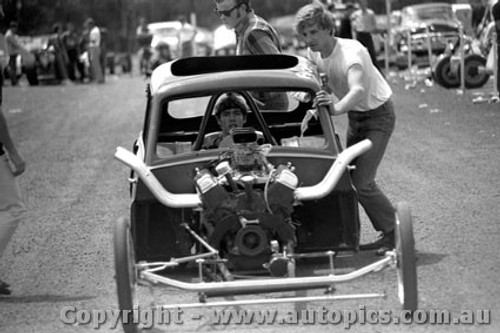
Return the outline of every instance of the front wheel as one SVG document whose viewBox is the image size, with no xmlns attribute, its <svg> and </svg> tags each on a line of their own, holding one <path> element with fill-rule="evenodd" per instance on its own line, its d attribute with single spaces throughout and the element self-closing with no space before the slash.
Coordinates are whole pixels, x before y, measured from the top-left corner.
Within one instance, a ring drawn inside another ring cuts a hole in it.
<svg viewBox="0 0 500 333">
<path fill-rule="evenodd" d="M 413 312 L 417 310 L 418 302 L 417 276 L 415 255 L 413 231 L 410 207 L 408 203 L 405 202 L 396 204 L 396 246 L 398 289 L 398 296 L 404 310 L 407 310 Z"/>
<path fill-rule="evenodd" d="M 136 303 L 137 272 L 135 266 L 135 257 L 134 248 L 130 225 L 130 221 L 125 218 L 120 218 L 115 225 L 114 234 L 115 275 L 117 286 L 117 291 L 119 307 L 122 314 L 121 318 L 123 327 L 125 333 L 139 333 L 140 331 L 136 323 L 133 322 L 133 308 Z M 125 318 L 123 314 L 127 314 Z"/>
<path fill-rule="evenodd" d="M 487 59 L 482 56 L 478 54 L 470 54 L 465 57 L 464 61 L 465 75 L 465 86 L 470 89 L 475 88 L 479 88 L 485 85 L 488 81 L 490 76 L 488 73 L 479 71 L 479 68 L 486 66 Z"/>
</svg>

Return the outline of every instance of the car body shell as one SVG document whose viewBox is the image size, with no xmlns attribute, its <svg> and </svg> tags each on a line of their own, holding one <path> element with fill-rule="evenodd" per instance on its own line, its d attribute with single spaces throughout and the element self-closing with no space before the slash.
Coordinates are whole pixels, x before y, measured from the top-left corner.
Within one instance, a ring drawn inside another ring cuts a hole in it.
<svg viewBox="0 0 500 333">
<path fill-rule="evenodd" d="M 249 91 L 253 89 L 279 89 L 305 91 L 312 95 L 321 89 L 321 81 L 315 67 L 305 58 L 281 55 L 263 56 L 229 56 L 205 58 L 184 58 L 162 65 L 153 72 L 149 89 L 143 129 L 134 146 L 134 152 L 151 170 L 163 187 L 172 193 L 196 194 L 193 178 L 196 170 L 218 158 L 221 149 L 201 150 L 197 148 L 205 134 L 218 129 L 212 116 L 213 104 L 208 103 L 204 113 L 196 117 L 177 118 L 170 116 L 166 109 L 169 101 L 200 95 L 214 95 L 231 91 Z M 302 203 L 295 207 L 295 217 L 302 222 L 297 232 L 298 238 L 297 250 L 307 252 L 331 249 L 345 245 L 352 249 L 357 249 L 359 244 L 359 220 L 356 194 L 347 171 L 342 176 L 337 186 L 323 198 Z M 192 245 L 189 235 L 179 226 L 197 217 L 196 209 L 168 207 L 160 203 L 141 179 L 136 179 L 131 186 L 132 203 L 131 210 L 132 231 L 134 235 L 137 260 L 167 260 L 173 257 L 189 255 Z M 319 132 L 324 143 L 319 147 L 273 145 L 267 159 L 274 165 L 293 164 L 301 185 L 308 186 L 320 183 L 342 149 L 332 121 L 326 112 L 319 112 L 319 116 L 311 126 L 313 134 Z M 307 111 L 312 108 L 311 101 L 300 103 L 289 112 L 271 111 L 262 113 L 255 104 L 247 100 L 250 107 L 256 114 L 252 117 L 248 116 L 248 125 L 258 127 L 263 118 L 265 122 L 264 136 L 271 135 L 275 143 L 289 139 L 296 140 L 300 135 L 300 124 Z M 179 149 L 177 154 L 160 157 L 157 150 L 161 140 L 162 145 Z M 135 179 L 133 172 L 130 178 Z"/>
<path fill-rule="evenodd" d="M 60 67 L 62 65 L 57 62 L 62 60 L 58 59 L 57 52 L 53 44 L 56 37 L 56 34 L 44 34 L 46 35 L 26 36 L 22 36 L 19 38 L 20 42 L 28 52 L 22 54 L 23 73 L 25 72 L 30 85 L 36 85 L 40 82 L 55 83 L 59 83 L 63 78 Z"/>
</svg>

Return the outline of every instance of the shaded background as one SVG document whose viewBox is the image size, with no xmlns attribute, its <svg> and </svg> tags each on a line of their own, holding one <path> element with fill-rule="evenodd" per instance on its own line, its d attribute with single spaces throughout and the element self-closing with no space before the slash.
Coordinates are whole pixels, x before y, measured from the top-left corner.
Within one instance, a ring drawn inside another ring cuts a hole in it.
<svg viewBox="0 0 500 333">
<path fill-rule="evenodd" d="M 71 21 L 80 28 L 87 17 L 93 17 L 98 25 L 107 29 L 110 43 L 108 47 L 115 51 L 127 52 L 131 50 L 139 17 L 145 17 L 148 22 L 176 20 L 180 14 L 189 17 L 191 13 L 197 14 L 197 25 L 213 30 L 220 24 L 220 20 L 213 12 L 214 4 L 213 0 L 0 0 L 3 4 L 5 15 L 4 19 L 0 21 L 0 32 L 5 32 L 10 21 L 15 20 L 19 21 L 19 35 L 29 35 L 46 34 L 52 32 L 52 26 L 56 23 L 64 24 Z M 267 19 L 294 13 L 302 6 L 312 1 L 310 0 L 288 0 L 282 1 L 260 0 L 251 0 L 253 7 L 259 15 Z M 399 10 L 402 6 L 431 1 L 413 0 L 392 0 L 392 10 Z M 370 0 L 369 5 L 377 14 L 385 13 L 385 0 Z M 440 0 L 440 2 L 447 2 L 451 3 L 464 2 L 459 0 Z M 345 0 L 321 0 L 325 2 L 348 2 Z M 470 0 L 469 3 L 479 3 L 483 0 Z"/>
</svg>

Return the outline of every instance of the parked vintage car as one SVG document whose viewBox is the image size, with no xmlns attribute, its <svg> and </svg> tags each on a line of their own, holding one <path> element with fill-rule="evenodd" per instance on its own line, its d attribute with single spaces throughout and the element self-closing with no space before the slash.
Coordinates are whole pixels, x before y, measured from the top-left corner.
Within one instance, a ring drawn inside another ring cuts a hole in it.
<svg viewBox="0 0 500 333">
<path fill-rule="evenodd" d="M 430 43 L 430 50 L 433 55 L 439 55 L 443 53 L 449 45 L 455 45 L 459 38 L 459 21 L 451 5 L 447 3 L 426 3 L 404 7 L 401 11 L 401 16 L 398 24 L 394 29 L 394 38 L 395 48 L 397 53 L 395 63 L 400 68 L 407 68 L 408 52 L 409 47 L 408 38 L 409 33 L 410 39 L 412 55 L 412 64 L 429 64 L 429 41 Z"/>
<path fill-rule="evenodd" d="M 130 310 L 144 299 L 139 299 L 140 288 L 162 284 L 186 292 L 183 300 L 194 297 L 187 303 L 177 299 L 169 304 L 157 304 L 158 300 L 148 299 L 147 304 L 162 306 L 166 309 L 308 301 L 331 302 L 335 300 L 384 297 L 384 293 L 346 295 L 335 283 L 346 282 L 387 267 L 397 268 L 399 301 L 409 313 L 417 309 L 417 282 L 410 208 L 406 202 L 397 205 L 396 248 L 368 265 L 354 268 L 348 273 L 336 274 L 334 262 L 339 252 L 348 257 L 359 255 L 360 223 L 356 190 L 351 182 L 349 164 L 372 146 L 371 140 L 365 140 L 344 150 L 341 146 L 332 119 L 323 105 L 313 109 L 313 99 L 322 86 L 320 75 L 307 59 L 290 55 L 262 55 L 183 58 L 160 66 L 153 72 L 147 94 L 143 128 L 131 151 L 118 146 L 114 157 L 132 169 L 130 178 L 132 203 L 127 217 L 118 219 L 114 233 L 115 269 L 120 310 Z M 221 135 L 215 114 L 216 105 L 228 94 L 236 95 L 248 110 L 244 127 L 235 127 L 219 146 L 208 147 L 203 143 Z M 299 290 L 307 291 L 305 296 L 291 298 L 273 297 L 230 298 L 213 303 L 212 298 Z M 140 331 L 130 317 L 122 316 L 126 333 Z M 321 272 L 311 274 L 311 260 Z M 317 116 L 308 117 L 313 110 Z"/>
<path fill-rule="evenodd" d="M 181 21 L 165 21 L 163 22 L 156 22 L 148 24 L 148 29 L 152 36 L 151 47 L 153 51 L 159 42 L 163 42 L 167 43 L 174 58 L 181 56 L 181 51 L 179 47 L 179 35 L 181 28 Z M 188 23 L 185 24 L 186 29 L 191 29 L 196 30 L 195 41 L 196 50 L 194 55 L 199 56 L 206 56 L 211 54 L 213 45 L 213 39 L 212 32 L 202 27 L 195 27 Z"/>
<path fill-rule="evenodd" d="M 55 34 L 45 34 L 47 35 L 26 36 L 22 36 L 18 39 L 28 53 L 24 53 L 20 55 L 20 64 L 22 64 L 22 73 L 24 73 L 30 85 L 37 85 L 41 82 L 48 83 L 59 83 L 63 80 L 63 75 L 60 67 L 65 65 L 61 63 L 61 58 L 56 55 L 57 51 L 52 42 L 55 38 Z"/>
</svg>

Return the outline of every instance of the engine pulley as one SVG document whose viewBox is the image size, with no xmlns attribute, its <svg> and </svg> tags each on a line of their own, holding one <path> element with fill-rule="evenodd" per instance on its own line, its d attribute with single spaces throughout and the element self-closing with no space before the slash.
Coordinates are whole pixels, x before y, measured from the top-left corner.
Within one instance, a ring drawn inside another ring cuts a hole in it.
<svg viewBox="0 0 500 333">
<path fill-rule="evenodd" d="M 267 236 L 264 230 L 258 225 L 247 225 L 239 230 L 235 238 L 236 244 L 239 250 L 242 255 L 251 256 L 256 256 L 263 253 L 266 249 L 268 245 L 268 241 Z"/>
</svg>

